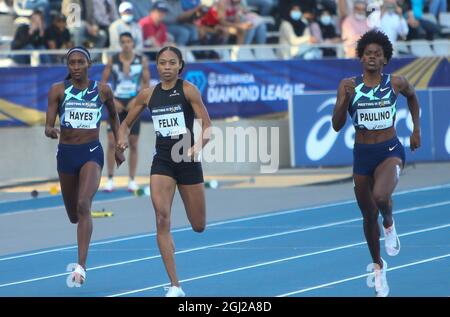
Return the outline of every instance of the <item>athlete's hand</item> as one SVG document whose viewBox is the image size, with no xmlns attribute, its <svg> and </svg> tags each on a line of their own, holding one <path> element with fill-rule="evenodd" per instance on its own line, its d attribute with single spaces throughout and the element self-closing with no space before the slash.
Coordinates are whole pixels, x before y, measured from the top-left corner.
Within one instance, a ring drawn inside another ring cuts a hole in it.
<svg viewBox="0 0 450 317">
<path fill-rule="evenodd" d="M 201 149 L 200 149 L 195 145 L 191 147 L 190 147 L 187 152 L 188 157 L 190 157 L 193 162 L 199 162 L 199 157 Z"/>
<path fill-rule="evenodd" d="M 59 134 L 60 134 L 60 130 L 58 128 L 46 127 L 45 130 L 45 135 L 48 137 L 53 139 L 57 139 Z"/>
<path fill-rule="evenodd" d="M 414 151 L 421 146 L 421 141 L 420 130 L 414 130 L 410 137 L 410 145 L 411 151 Z"/>
<path fill-rule="evenodd" d="M 125 157 L 123 152 L 118 150 L 116 150 L 115 155 L 115 160 L 118 168 L 125 160 Z"/>
<path fill-rule="evenodd" d="M 356 83 L 355 85 L 355 81 L 352 77 L 351 79 L 347 79 L 343 81 L 343 84 L 345 93 L 345 97 L 349 99 L 354 95 L 355 91 Z"/>
<path fill-rule="evenodd" d="M 122 153 L 128 148 L 128 141 L 127 143 L 126 139 L 121 139 L 120 136 L 116 145 L 116 150 Z"/>
</svg>

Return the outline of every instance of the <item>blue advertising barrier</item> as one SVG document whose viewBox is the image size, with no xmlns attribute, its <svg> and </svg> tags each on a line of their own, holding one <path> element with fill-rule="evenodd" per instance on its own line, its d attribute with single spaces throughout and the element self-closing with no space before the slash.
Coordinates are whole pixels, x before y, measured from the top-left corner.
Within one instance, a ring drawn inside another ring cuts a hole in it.
<svg viewBox="0 0 450 317">
<path fill-rule="evenodd" d="M 361 72 L 361 66 L 359 60 L 311 60 L 269 61 L 188 63 L 181 76 L 197 85 L 211 118 L 216 119 L 236 116 L 246 118 L 262 115 L 273 114 L 287 111 L 287 104 L 290 97 L 300 95 L 306 92 L 336 90 L 342 78 L 353 76 Z M 0 126 L 24 126 L 43 123 L 47 106 L 47 96 L 52 84 L 64 80 L 68 69 L 64 66 L 41 67 L 26 67 L 0 68 Z M 439 87 L 450 87 L 450 64 L 447 58 L 414 58 L 392 59 L 383 71 L 411 77 L 411 84 L 424 88 Z M 89 71 L 89 78 L 96 80 L 100 80 L 104 65 L 93 65 Z M 158 78 L 155 63 L 150 63 L 150 69 L 153 85 L 158 82 Z M 150 120 L 149 112 L 145 112 L 142 120 Z M 424 76 L 415 76 L 420 73 Z M 103 118 L 106 119 L 106 110 Z"/>
<path fill-rule="evenodd" d="M 339 133 L 335 132 L 332 127 L 331 119 L 336 100 L 336 92 L 328 93 L 307 93 L 297 96 L 293 96 L 289 106 L 291 153 L 291 165 L 295 167 L 351 165 L 353 160 L 352 152 L 354 142 L 355 130 L 348 115 L 345 125 Z M 396 121 L 395 125 L 399 139 L 405 147 L 407 162 L 446 160 L 450 160 L 450 107 L 448 103 L 450 99 L 450 89 L 433 90 L 433 89 L 416 91 L 420 106 L 421 140 L 421 147 L 413 153 L 410 149 L 409 137 L 414 129 L 405 97 L 400 96 L 397 103 Z"/>
</svg>

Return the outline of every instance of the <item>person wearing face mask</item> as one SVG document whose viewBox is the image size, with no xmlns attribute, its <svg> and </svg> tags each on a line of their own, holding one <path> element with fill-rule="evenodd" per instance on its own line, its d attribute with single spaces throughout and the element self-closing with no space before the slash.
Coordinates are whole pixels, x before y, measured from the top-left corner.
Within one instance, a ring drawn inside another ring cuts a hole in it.
<svg viewBox="0 0 450 317">
<path fill-rule="evenodd" d="M 319 20 L 319 26 L 322 33 L 323 43 L 328 43 L 335 44 L 341 42 L 341 38 L 337 35 L 336 28 L 333 22 L 333 19 L 329 10 L 324 9 L 321 13 Z M 323 56 L 326 57 L 336 57 L 336 50 L 333 48 L 322 48 Z"/>
<path fill-rule="evenodd" d="M 385 0 L 383 7 L 381 21 L 381 29 L 388 37 L 391 42 L 395 43 L 399 37 L 406 38 L 409 30 L 407 22 L 403 16 L 402 10 L 397 4 L 395 0 Z"/>
<path fill-rule="evenodd" d="M 302 53 L 306 51 L 310 48 L 310 44 L 313 40 L 310 32 L 308 26 L 308 22 L 303 16 L 300 6 L 296 4 L 293 4 L 289 13 L 289 17 L 281 21 L 279 32 L 280 32 L 279 42 L 280 44 L 289 45 L 291 49 L 283 49 L 282 52 L 283 58 L 300 57 Z"/>
<path fill-rule="evenodd" d="M 356 53 L 355 49 L 357 40 L 364 34 L 370 30 L 367 20 L 366 14 L 367 6 L 366 1 L 360 0 L 355 0 L 353 8 L 353 13 L 345 18 L 342 24 L 341 36 L 344 46 L 344 52 L 346 58 L 356 58 Z"/>
<path fill-rule="evenodd" d="M 135 44 L 135 49 L 139 51 L 143 49 L 143 37 L 142 30 L 135 20 L 134 17 L 134 10 L 133 5 L 129 2 L 122 2 L 119 6 L 119 10 L 120 18 L 115 21 L 111 24 L 109 28 L 110 40 L 110 48 L 113 49 L 120 50 L 120 34 L 127 32 L 131 34 L 134 40 Z"/>
</svg>

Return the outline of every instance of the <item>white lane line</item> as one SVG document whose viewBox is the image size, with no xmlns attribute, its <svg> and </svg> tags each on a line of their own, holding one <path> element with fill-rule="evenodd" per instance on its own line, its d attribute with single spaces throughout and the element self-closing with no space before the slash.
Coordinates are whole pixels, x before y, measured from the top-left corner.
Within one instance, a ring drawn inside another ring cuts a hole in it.
<svg viewBox="0 0 450 317">
<path fill-rule="evenodd" d="M 367 242 L 363 241 L 364 242 L 360 242 L 337 247 L 328 249 L 305 254 L 302 254 L 285 258 L 270 261 L 261 263 L 254 265 L 246 266 L 228 270 L 195 277 L 190 278 L 182 280 L 179 282 L 187 282 L 206 278 L 210 277 L 217 276 L 258 267 L 270 265 L 297 259 L 316 255 L 326 253 L 337 251 L 365 244 Z M 157 288 L 162 287 L 168 285 L 168 283 L 145 287 L 144 288 L 116 294 L 114 294 L 107 297 L 116 297 L 120 296 L 133 294 Z M 401 234 L 398 236 L 408 236 L 431 231 L 442 229 L 450 227 L 450 223 L 442 226 L 433 227 Z"/>
<path fill-rule="evenodd" d="M 323 284 L 318 285 L 311 287 L 282 294 L 275 297 L 285 297 L 298 294 L 303 293 L 314 290 L 331 286 L 366 277 L 372 273 L 367 273 L 365 274 L 359 275 Z M 450 254 L 446 254 L 440 256 L 429 258 L 422 260 L 405 264 L 387 269 L 387 271 L 392 271 L 404 268 L 421 264 L 445 258 L 450 256 Z"/>
<path fill-rule="evenodd" d="M 239 218 L 211 223 L 206 226 L 211 227 L 240 222 L 248 221 L 270 217 L 280 216 L 283 215 L 300 212 L 315 210 L 332 207 L 340 206 L 357 202 L 354 200 L 346 201 L 315 206 L 302 208 L 283 211 L 273 212 L 261 215 Z M 67 247 L 55 248 L 47 250 L 28 253 L 8 257 L 0 258 L 0 262 L 3 261 L 27 257 L 50 253 L 63 251 L 77 248 L 77 245 Z M 151 233 L 149 234 L 133 235 L 128 237 L 108 240 L 91 243 L 90 246 L 101 245 L 126 241 L 156 236 L 156 233 Z M 450 183 L 445 185 L 433 186 L 409 190 L 394 193 L 394 196 L 423 191 L 435 190 L 450 187 Z M 190 226 L 172 230 L 173 233 L 191 230 Z"/>
</svg>

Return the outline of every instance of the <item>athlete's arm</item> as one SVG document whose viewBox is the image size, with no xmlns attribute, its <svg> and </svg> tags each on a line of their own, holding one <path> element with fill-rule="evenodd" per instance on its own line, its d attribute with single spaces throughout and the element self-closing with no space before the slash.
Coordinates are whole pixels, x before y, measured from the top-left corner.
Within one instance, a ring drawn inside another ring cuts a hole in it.
<svg viewBox="0 0 450 317">
<path fill-rule="evenodd" d="M 150 82 L 151 76 L 147 59 L 144 55 L 142 58 L 142 65 L 143 69 L 142 78 L 142 87 L 144 88 L 148 88 Z"/>
<path fill-rule="evenodd" d="M 151 96 L 153 92 L 154 87 L 149 87 L 151 88 L 146 88 L 140 91 L 136 97 L 134 105 L 128 112 L 127 116 L 122 122 L 120 126 L 118 136 L 117 149 L 122 152 L 128 147 L 128 136 L 133 125 L 137 119 L 147 106 Z"/>
<path fill-rule="evenodd" d="M 415 91 L 414 87 L 410 84 L 406 78 L 402 76 L 392 76 L 392 84 L 394 89 L 406 97 L 408 106 L 410 112 L 412 117 L 412 121 L 414 126 L 413 131 L 410 137 L 410 147 L 412 151 L 413 151 L 421 146 L 420 129 L 420 109 L 417 97 Z"/>
<path fill-rule="evenodd" d="M 101 82 L 106 83 L 107 83 L 110 77 L 112 70 L 112 57 L 109 57 L 108 60 L 107 64 L 106 64 L 102 74 L 102 77 Z"/>
<path fill-rule="evenodd" d="M 208 113 L 206 108 L 204 104 L 200 93 L 197 87 L 189 82 L 185 81 L 183 83 L 183 88 L 186 98 L 191 104 L 196 118 L 200 120 L 202 131 L 200 139 L 194 144 L 194 148 L 187 154 L 190 155 L 197 153 L 209 142 L 211 135 L 210 126 L 211 128 L 211 121 Z"/>
<path fill-rule="evenodd" d="M 347 112 L 349 104 L 354 93 L 355 85 L 354 78 L 346 78 L 341 81 L 339 85 L 335 107 L 333 112 L 332 121 L 333 128 L 337 133 L 345 125 Z"/>
<path fill-rule="evenodd" d="M 106 106 L 108 110 L 109 116 L 109 120 L 112 131 L 117 145 L 118 137 L 118 132 L 120 124 L 119 118 L 115 107 L 114 102 L 113 94 L 111 88 L 107 84 L 103 83 L 99 83 L 99 88 L 101 96 L 103 102 Z M 118 167 L 126 160 L 122 152 L 116 150 L 115 154 L 115 158 L 117 166 Z"/>
<path fill-rule="evenodd" d="M 51 86 L 48 96 L 48 106 L 46 116 L 45 135 L 50 138 L 57 139 L 60 132 L 60 130 L 54 127 L 57 114 L 58 110 L 59 98 L 62 89 L 62 83 L 57 83 Z"/>
</svg>

